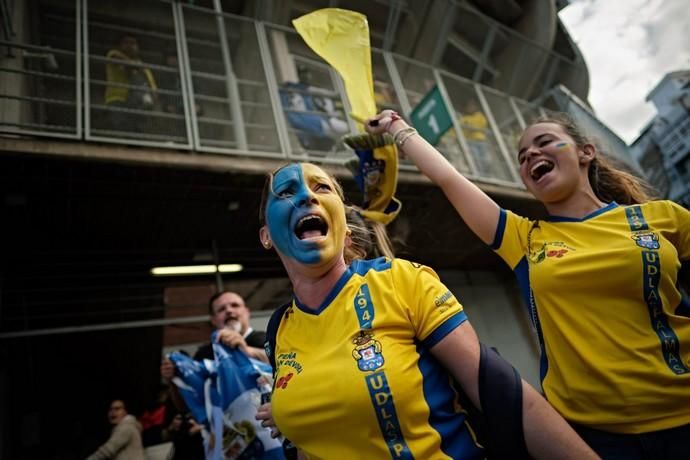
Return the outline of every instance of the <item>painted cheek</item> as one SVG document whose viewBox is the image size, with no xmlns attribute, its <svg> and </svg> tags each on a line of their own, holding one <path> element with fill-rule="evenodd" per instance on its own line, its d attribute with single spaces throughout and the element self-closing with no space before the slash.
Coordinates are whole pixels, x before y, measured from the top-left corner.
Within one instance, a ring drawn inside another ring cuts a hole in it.
<svg viewBox="0 0 690 460">
<path fill-rule="evenodd" d="M 331 219 L 331 229 L 329 229 L 329 236 L 332 236 L 337 246 L 341 241 L 344 245 L 344 239 L 346 234 L 347 228 L 344 205 L 343 204 L 339 197 L 334 196 L 327 202 L 326 207 Z"/>
<path fill-rule="evenodd" d="M 317 246 L 313 243 L 300 241 L 293 231 L 295 211 L 309 201 L 310 193 L 305 184 L 302 168 L 298 165 L 292 165 L 282 169 L 273 179 L 274 192 L 283 190 L 286 183 L 290 183 L 290 189 L 291 195 L 283 197 L 272 195 L 269 199 L 267 207 L 267 226 L 273 242 L 277 250 L 284 255 L 304 264 L 313 264 L 319 262 L 321 256 Z"/>
</svg>

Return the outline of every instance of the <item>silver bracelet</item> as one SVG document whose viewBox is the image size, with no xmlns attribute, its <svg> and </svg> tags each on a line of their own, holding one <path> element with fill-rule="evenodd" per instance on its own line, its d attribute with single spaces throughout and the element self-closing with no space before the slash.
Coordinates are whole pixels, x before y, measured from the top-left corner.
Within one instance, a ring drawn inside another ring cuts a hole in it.
<svg viewBox="0 0 690 460">
<path fill-rule="evenodd" d="M 397 143 L 398 147 L 401 148 L 403 147 L 407 140 L 418 133 L 416 129 L 412 128 L 412 130 L 407 132 L 404 136 L 401 136 L 401 137 Z"/>
<path fill-rule="evenodd" d="M 411 127 L 408 126 L 408 127 L 400 129 L 393 134 L 394 143 L 395 142 L 399 147 L 401 144 L 402 139 L 408 137 L 411 133 L 415 133 L 417 132 L 415 128 Z"/>
</svg>

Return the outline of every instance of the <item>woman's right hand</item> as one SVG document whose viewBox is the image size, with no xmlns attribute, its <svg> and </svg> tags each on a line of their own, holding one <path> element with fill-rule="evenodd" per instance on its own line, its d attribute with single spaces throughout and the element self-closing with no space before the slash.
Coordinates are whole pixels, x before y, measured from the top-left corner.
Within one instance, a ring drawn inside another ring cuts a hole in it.
<svg viewBox="0 0 690 460">
<path fill-rule="evenodd" d="M 269 427 L 271 430 L 271 437 L 276 438 L 281 435 L 280 431 L 277 427 L 272 417 L 271 403 L 265 403 L 258 408 L 255 418 L 262 421 L 261 424 L 264 427 Z"/>
<path fill-rule="evenodd" d="M 366 131 L 371 134 L 381 134 L 387 132 L 392 135 L 399 130 L 409 126 L 394 110 L 384 110 L 373 117 L 367 119 L 364 125 Z"/>
</svg>

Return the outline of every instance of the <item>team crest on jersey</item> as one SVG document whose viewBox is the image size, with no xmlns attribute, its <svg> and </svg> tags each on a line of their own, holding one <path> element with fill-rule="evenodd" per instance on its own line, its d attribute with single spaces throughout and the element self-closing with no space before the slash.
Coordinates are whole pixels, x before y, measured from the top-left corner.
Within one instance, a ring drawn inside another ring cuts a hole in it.
<svg viewBox="0 0 690 460">
<path fill-rule="evenodd" d="M 636 232 L 631 235 L 631 237 L 636 243 L 640 247 L 647 249 L 659 249 L 660 247 L 659 237 L 656 233 L 652 232 Z"/>
<path fill-rule="evenodd" d="M 352 343 L 356 345 L 353 350 L 352 355 L 361 371 L 374 371 L 384 365 L 384 359 L 381 352 L 381 344 L 373 338 L 373 334 L 369 331 L 362 330 L 352 339 Z"/>
<path fill-rule="evenodd" d="M 570 252 L 574 252 L 576 250 L 568 246 L 562 242 L 557 241 L 555 242 L 544 242 L 541 247 L 530 255 L 530 260 L 534 263 L 539 263 L 543 261 L 547 258 L 561 258 Z"/>
</svg>

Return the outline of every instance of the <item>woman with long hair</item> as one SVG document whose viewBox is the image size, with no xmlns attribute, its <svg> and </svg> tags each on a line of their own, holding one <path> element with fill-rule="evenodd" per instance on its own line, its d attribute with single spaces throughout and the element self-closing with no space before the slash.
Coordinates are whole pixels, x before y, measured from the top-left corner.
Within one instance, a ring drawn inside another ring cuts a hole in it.
<svg viewBox="0 0 690 460">
<path fill-rule="evenodd" d="M 544 395 L 556 409 L 603 458 L 658 459 L 690 458 L 690 358 L 690 303 L 684 300 L 677 281 L 682 263 L 690 260 L 690 212 L 673 202 L 650 200 L 647 187 L 639 179 L 610 165 L 574 123 L 562 117 L 540 119 L 526 128 L 520 139 L 517 154 L 520 176 L 527 190 L 544 205 L 549 216 L 543 220 L 529 220 L 499 206 L 496 202 L 461 174 L 393 111 L 383 111 L 366 123 L 369 133 L 391 133 L 402 152 L 428 177 L 440 187 L 470 229 L 502 257 L 516 274 L 541 346 L 541 376 Z"/>
</svg>

